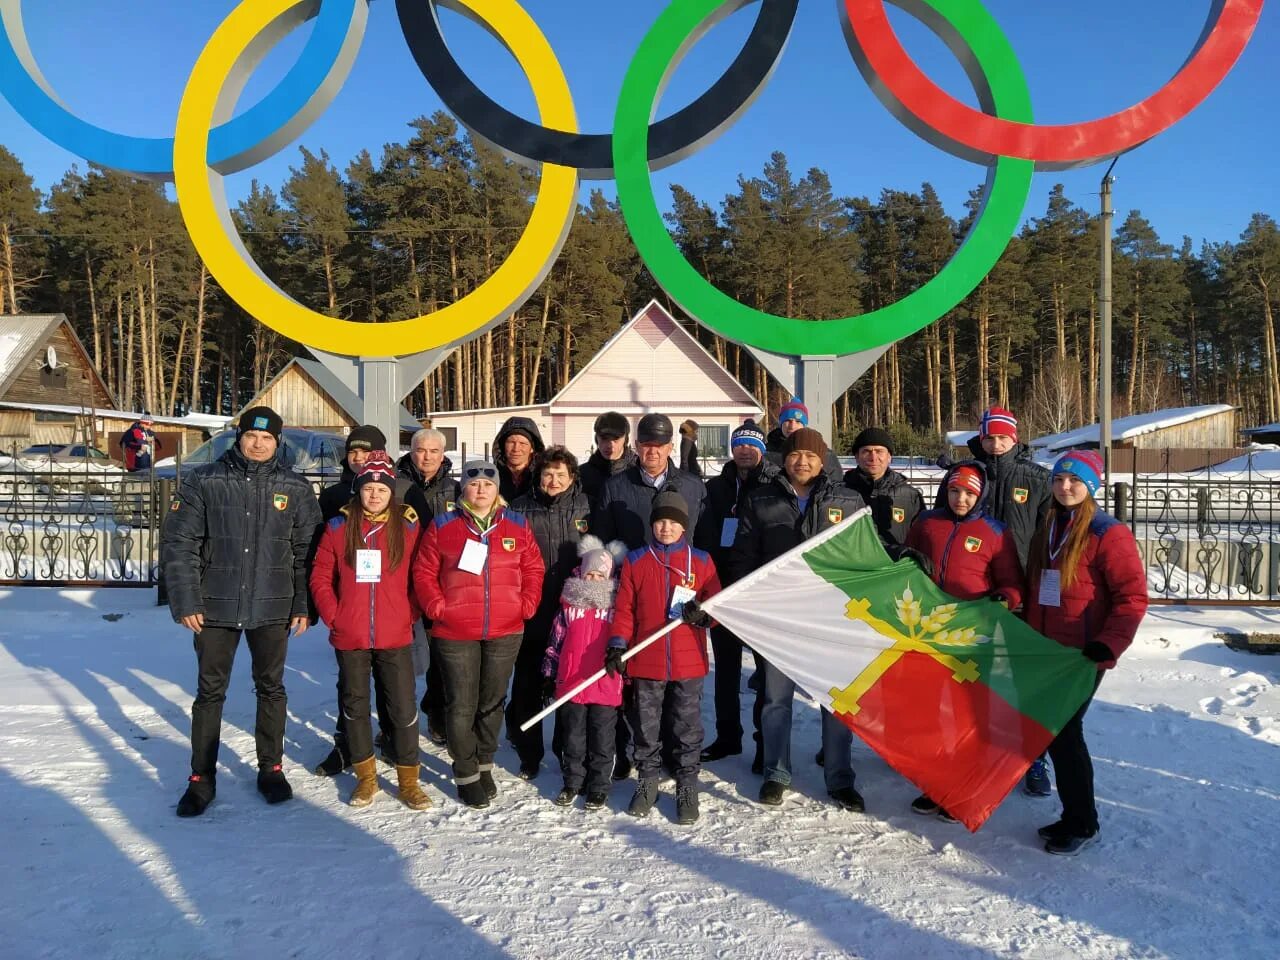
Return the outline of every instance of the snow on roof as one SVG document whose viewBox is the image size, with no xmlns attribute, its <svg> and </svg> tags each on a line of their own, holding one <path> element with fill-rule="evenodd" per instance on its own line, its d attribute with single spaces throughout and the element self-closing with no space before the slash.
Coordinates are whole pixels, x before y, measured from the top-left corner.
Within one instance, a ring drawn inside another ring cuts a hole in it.
<svg viewBox="0 0 1280 960">
<path fill-rule="evenodd" d="M 141 418 L 141 412 L 130 412 L 71 405 L 37 404 L 0 401 L 0 408 L 17 409 L 71 415 L 88 415 L 100 418 L 127 420 L 137 420 Z M 194 413 L 180 417 L 152 416 L 152 420 L 158 424 L 174 425 L 214 431 L 222 429 L 232 420 L 228 416 Z"/>
<path fill-rule="evenodd" d="M 0 388 L 5 387 L 11 376 L 15 374 L 34 348 L 48 336 L 49 330 L 63 320 L 62 315 L 17 315 L 0 317 L 0 384 Z"/>
<path fill-rule="evenodd" d="M 1115 419 L 1112 423 L 1113 441 L 1120 441 L 1229 411 L 1235 408 L 1228 404 L 1211 404 L 1199 406 L 1172 408 Z M 1091 424 L 1069 431 L 1040 437 L 1032 441 L 1031 446 L 1051 451 L 1065 450 L 1075 447 L 1098 446 L 1100 442 L 1100 424 Z"/>
<path fill-rule="evenodd" d="M 948 446 L 959 447 L 967 446 L 970 440 L 978 436 L 978 430 L 954 430 L 948 431 L 945 435 L 945 441 Z"/>
<path fill-rule="evenodd" d="M 1241 433 L 1251 435 L 1265 433 L 1280 433 L 1280 421 L 1277 422 L 1249 428 L 1242 428 Z"/>
<path fill-rule="evenodd" d="M 1280 445 L 1258 445 L 1256 448 L 1241 456 L 1215 465 L 1210 468 L 1212 474 L 1234 474 L 1242 476 L 1251 474 L 1255 477 L 1262 473 L 1262 479 L 1280 479 Z"/>
</svg>

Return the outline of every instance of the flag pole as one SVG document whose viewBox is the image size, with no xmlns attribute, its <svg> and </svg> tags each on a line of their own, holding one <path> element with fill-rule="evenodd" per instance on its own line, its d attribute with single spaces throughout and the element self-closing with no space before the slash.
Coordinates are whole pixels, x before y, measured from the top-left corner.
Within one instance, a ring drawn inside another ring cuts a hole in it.
<svg viewBox="0 0 1280 960">
<path fill-rule="evenodd" d="M 871 512 L 865 507 L 852 516 L 800 544 L 749 574 L 699 605 L 700 609 L 712 615 L 716 607 L 751 587 L 771 573 L 773 569 L 787 561 L 795 553 L 807 551 L 833 537 L 848 524 Z M 605 676 L 606 671 L 602 668 L 526 721 L 518 728 L 523 732 L 528 731 L 532 726 L 556 711 L 561 706 Z M 679 626 L 683 621 L 678 618 L 671 621 L 654 633 L 626 651 L 621 659 L 625 662 Z"/>
</svg>

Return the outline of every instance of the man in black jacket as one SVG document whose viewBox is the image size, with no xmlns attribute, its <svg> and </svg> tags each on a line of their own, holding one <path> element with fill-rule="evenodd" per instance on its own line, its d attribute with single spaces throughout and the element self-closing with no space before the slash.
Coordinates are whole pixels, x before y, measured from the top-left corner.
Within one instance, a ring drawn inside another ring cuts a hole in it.
<svg viewBox="0 0 1280 960">
<path fill-rule="evenodd" d="M 338 481 L 325 487 L 319 495 L 319 505 L 324 523 L 338 516 L 342 508 L 349 503 L 353 495 L 353 485 L 355 477 L 374 451 L 386 452 L 386 437 L 377 426 L 362 424 L 352 429 L 346 440 L 346 455 L 343 462 L 341 475 Z"/>
<path fill-rule="evenodd" d="M 828 449 L 820 433 L 807 427 L 790 433 L 784 447 L 784 473 L 747 495 L 722 575 L 732 582 L 738 580 L 830 526 L 836 525 L 865 506 L 863 499 L 850 488 L 829 478 L 822 467 Z M 763 659 L 763 700 L 761 719 L 765 779 L 759 797 L 761 804 L 779 806 L 791 782 L 791 727 L 795 682 Z M 851 757 L 852 731 L 841 721 L 824 711 L 821 721 L 825 756 L 824 774 L 828 793 L 842 809 L 862 812 L 864 800 L 855 788 Z"/>
<path fill-rule="evenodd" d="M 282 770 L 286 700 L 283 673 L 290 630 L 295 637 L 309 626 L 307 558 L 321 518 L 316 499 L 306 480 L 281 464 L 277 454 L 283 424 L 278 414 L 266 407 L 253 407 L 241 414 L 236 444 L 212 464 L 187 472 L 162 529 L 161 556 L 169 604 L 174 620 L 193 632 L 199 672 L 197 695 L 192 708 L 192 761 L 187 791 L 178 804 L 178 816 L 199 816 L 213 799 L 223 705 L 241 632 L 247 636 L 257 701 L 255 733 L 259 790 L 270 804 L 289 800 L 293 793 Z"/>
<path fill-rule="evenodd" d="M 541 668 L 554 618 L 560 607 L 560 597 L 564 584 L 578 563 L 577 543 L 588 530 L 591 504 L 578 483 L 578 459 L 564 447 L 556 445 L 545 449 L 535 462 L 536 487 L 511 504 L 511 509 L 526 518 L 541 551 L 545 572 L 541 601 L 535 614 L 526 624 L 523 638 L 513 673 L 512 690 L 506 713 L 507 736 L 520 758 L 519 777 L 528 780 L 536 776 L 545 752 L 542 722 L 523 732 L 518 727 L 541 708 L 543 681 Z"/>
<path fill-rule="evenodd" d="M 858 466 L 845 474 L 845 484 L 858 493 L 871 510 L 881 539 L 889 546 L 905 544 L 907 532 L 916 517 L 924 508 L 922 494 L 908 482 L 905 476 L 890 468 L 893 441 L 887 431 L 875 427 L 862 430 L 854 439 L 851 452 L 856 457 Z"/>
<path fill-rule="evenodd" d="M 534 459 L 546 449 L 538 427 L 532 419 L 520 416 L 512 416 L 505 421 L 494 440 L 493 449 L 493 462 L 498 467 L 500 495 L 509 504 L 538 484 L 533 469 Z"/>
<path fill-rule="evenodd" d="M 598 416 L 594 424 L 595 450 L 580 468 L 579 478 L 583 491 L 594 504 L 608 478 L 634 465 L 638 458 L 629 445 L 630 425 L 625 417 L 619 413 L 611 411 Z"/>
<path fill-rule="evenodd" d="M 754 421 L 748 420 L 732 434 L 730 447 L 732 459 L 719 475 L 706 481 L 706 500 L 694 537 L 694 545 L 710 553 L 720 575 L 722 587 L 731 584 L 729 553 L 735 538 L 739 514 L 748 495 L 756 489 L 771 482 L 782 470 L 765 456 L 765 434 Z M 740 694 L 742 643 L 734 634 L 720 624 L 713 624 L 710 633 L 715 662 L 714 697 L 716 720 L 716 738 L 701 753 L 702 762 L 707 763 L 742 753 L 742 735 Z M 759 740 L 759 700 L 757 696 L 754 711 L 757 744 Z"/>
</svg>

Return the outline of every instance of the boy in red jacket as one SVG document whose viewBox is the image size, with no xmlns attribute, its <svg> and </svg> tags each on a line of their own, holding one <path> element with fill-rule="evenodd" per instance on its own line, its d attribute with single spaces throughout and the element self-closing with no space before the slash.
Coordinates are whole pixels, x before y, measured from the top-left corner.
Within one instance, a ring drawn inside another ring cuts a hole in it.
<svg viewBox="0 0 1280 960">
<path fill-rule="evenodd" d="M 707 628 L 711 619 L 691 604 L 688 613 L 684 608 L 689 601 L 704 601 L 718 593 L 720 586 L 714 563 L 706 552 L 691 547 L 684 536 L 689 523 L 687 502 L 678 492 L 667 490 L 654 496 L 650 515 L 652 543 L 629 553 L 623 564 L 605 670 L 612 676 L 620 671 L 623 653 L 676 618 L 686 621 L 629 659 L 626 669 L 635 693 L 625 709 L 634 741 L 634 761 L 639 783 L 627 812 L 636 817 L 646 817 L 657 800 L 661 754 L 670 754 L 675 769 L 678 824 L 690 824 L 698 820 L 698 778 L 704 733 L 701 718 L 702 682 L 708 671 Z M 664 731 L 670 742 L 662 742 Z"/>
</svg>

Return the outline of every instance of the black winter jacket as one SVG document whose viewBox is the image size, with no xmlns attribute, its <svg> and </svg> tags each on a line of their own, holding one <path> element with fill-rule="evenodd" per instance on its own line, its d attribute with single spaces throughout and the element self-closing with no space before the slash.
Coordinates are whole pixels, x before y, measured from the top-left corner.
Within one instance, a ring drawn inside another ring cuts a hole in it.
<svg viewBox="0 0 1280 960">
<path fill-rule="evenodd" d="M 453 466 L 449 458 L 444 458 L 434 477 L 429 481 L 425 481 L 408 453 L 397 462 L 397 475 L 410 482 L 402 500 L 417 511 L 422 530 L 437 515 L 445 513 L 452 509 L 459 499 L 460 485 L 452 475 Z"/>
<path fill-rule="evenodd" d="M 322 523 L 318 503 L 307 480 L 282 465 L 278 456 L 265 463 L 250 462 L 235 445 L 213 463 L 187 472 L 162 528 L 161 556 L 170 609 L 175 621 L 195 613 L 204 613 L 205 625 L 246 629 L 287 622 L 295 616 L 310 616 L 306 565 L 309 549 Z"/>
<path fill-rule="evenodd" d="M 877 529 L 883 541 L 888 545 L 902 546 L 905 542 L 908 529 L 924 507 L 923 496 L 902 474 L 890 469 L 878 480 L 873 482 L 860 468 L 854 468 L 846 473 L 844 479 L 845 485 L 857 492 L 866 504 L 871 508 Z"/>
<path fill-rule="evenodd" d="M 866 506 L 862 497 L 849 487 L 821 475 L 810 490 L 809 501 L 803 514 L 790 479 L 784 474 L 778 474 L 769 482 L 750 491 L 741 509 L 735 540 L 726 557 L 726 571 L 730 580 L 737 581 L 821 531 L 848 518 Z"/>
<path fill-rule="evenodd" d="M 1003 455 L 993 456 L 983 451 L 979 438 L 975 437 L 969 441 L 969 448 L 975 458 L 986 467 L 988 488 L 985 506 L 988 513 L 1003 524 L 1014 541 L 1022 566 L 1025 572 L 1031 542 L 1052 501 L 1052 477 L 1049 470 L 1035 463 L 1028 445 L 1017 444 Z M 945 505 L 946 489 L 940 487 L 938 506 Z"/>
<path fill-rule="evenodd" d="M 591 509 L 590 502 L 576 482 L 570 489 L 552 499 L 539 488 L 524 495 L 510 505 L 510 509 L 526 518 L 541 552 L 545 571 L 541 600 L 537 613 L 527 622 L 525 635 L 547 638 L 552 622 L 560 607 L 561 593 L 565 582 L 578 564 L 577 545 L 582 535 L 588 532 Z"/>
<path fill-rule="evenodd" d="M 650 513 L 653 499 L 658 490 L 641 479 L 641 468 L 637 465 L 615 474 L 606 481 L 600 495 L 594 503 L 590 531 L 606 543 L 614 539 L 622 540 L 631 551 L 647 544 L 651 537 Z M 705 496 L 705 487 L 696 477 L 679 469 L 669 460 L 663 490 L 674 490 L 683 496 L 689 508 L 689 531 L 696 530 Z"/>
<path fill-rule="evenodd" d="M 353 486 L 356 474 L 344 458 L 341 477 L 338 481 L 325 487 L 319 494 L 318 500 L 323 522 L 327 523 L 341 514 L 343 508 L 349 504 L 354 495 Z M 418 504 L 410 498 L 411 484 L 403 479 L 396 484 L 396 496 L 401 502 L 417 508 Z M 323 532 L 323 527 L 317 534 L 316 547 Z"/>
<path fill-rule="evenodd" d="M 730 546 L 721 546 L 726 520 L 737 520 L 743 510 L 746 498 L 753 491 L 772 482 L 783 471 L 771 460 L 762 458 L 760 463 L 740 483 L 736 465 L 730 460 L 720 474 L 706 481 L 706 498 L 694 538 L 694 545 L 711 554 L 720 576 L 722 587 L 733 581 L 727 571 Z"/>
<path fill-rule="evenodd" d="M 580 468 L 579 479 L 583 491 L 594 504 L 603 488 L 605 482 L 608 478 L 637 464 L 637 454 L 628 445 L 619 460 L 611 461 L 605 460 L 597 449 Z"/>
<path fill-rule="evenodd" d="M 704 476 L 700 462 L 697 444 L 696 440 L 689 437 L 681 436 L 680 445 L 680 456 L 681 468 L 703 481 Z"/>
<path fill-rule="evenodd" d="M 509 504 L 536 487 L 532 460 L 529 467 L 518 482 L 506 462 L 504 447 L 504 442 L 511 433 L 518 431 L 530 434 L 534 458 L 544 450 L 545 446 L 536 422 L 526 417 L 514 416 L 507 419 L 495 437 L 492 456 L 493 462 L 498 469 L 500 494 Z"/>
</svg>

